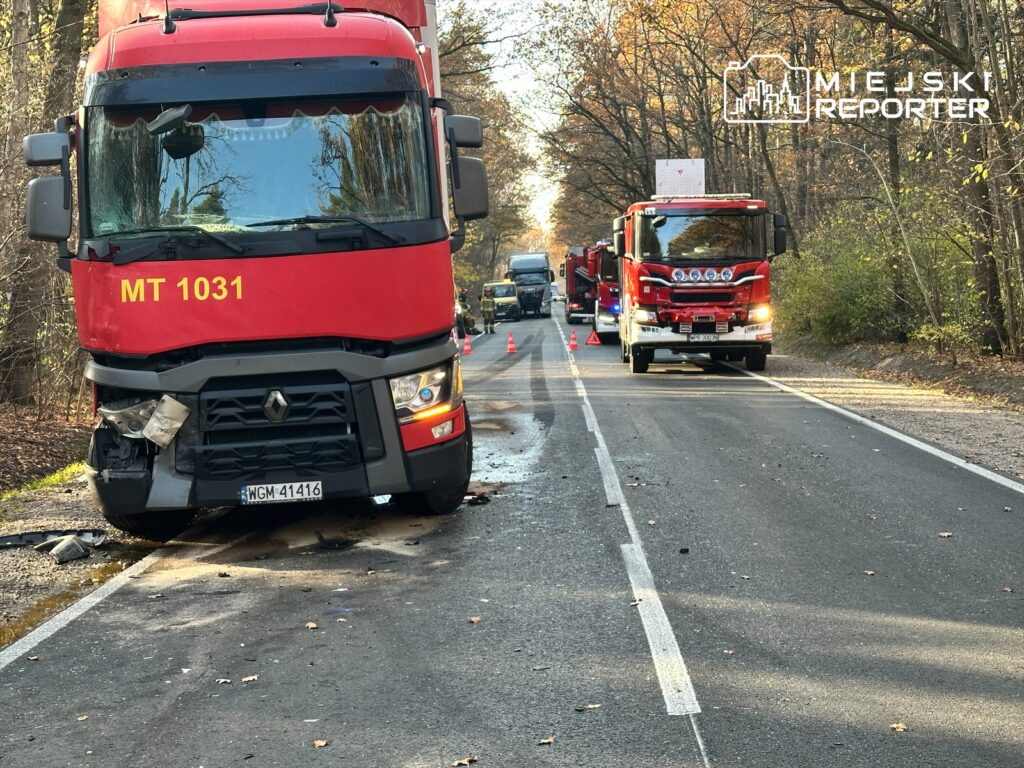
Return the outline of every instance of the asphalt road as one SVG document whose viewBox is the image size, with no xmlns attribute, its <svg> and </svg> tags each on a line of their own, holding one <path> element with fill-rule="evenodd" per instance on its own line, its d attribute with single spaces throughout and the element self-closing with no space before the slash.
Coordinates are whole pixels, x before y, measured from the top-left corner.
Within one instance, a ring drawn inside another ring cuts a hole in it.
<svg viewBox="0 0 1024 768">
<path fill-rule="evenodd" d="M 476 757 L 479 766 L 695 767 L 701 766 L 1015 768 L 1024 764 L 1024 534 L 1019 493 L 737 371 L 655 360 L 648 375 L 630 376 L 613 347 L 581 347 L 571 363 L 555 320 L 526 320 L 477 339 L 464 371 L 476 442 L 475 482 L 492 500 L 440 520 L 401 515 L 389 508 L 361 505 L 234 511 L 160 552 L 146 571 L 0 670 L 0 766 L 186 767 L 325 766 L 439 767 Z M 349 542 L 335 551 L 318 547 L 315 533 Z M 518 353 L 505 353 L 507 330 L 514 331 Z"/>
</svg>

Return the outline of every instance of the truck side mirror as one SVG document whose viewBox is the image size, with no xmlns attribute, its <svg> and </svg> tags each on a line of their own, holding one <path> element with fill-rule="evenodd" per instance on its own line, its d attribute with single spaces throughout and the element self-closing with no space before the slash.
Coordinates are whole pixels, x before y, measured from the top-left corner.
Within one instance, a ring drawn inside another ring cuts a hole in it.
<svg viewBox="0 0 1024 768">
<path fill-rule="evenodd" d="M 549 269 L 548 272 L 548 281 L 550 282 L 554 282 L 555 277 L 553 271 Z"/>
<path fill-rule="evenodd" d="M 30 239 L 51 242 L 65 242 L 70 238 L 72 226 L 72 215 L 70 203 L 70 180 L 63 176 L 46 176 L 29 180 L 25 213 L 27 234 Z"/>
<path fill-rule="evenodd" d="M 485 218 L 489 213 L 488 191 L 486 171 L 483 160 L 466 156 L 459 156 L 456 161 L 458 173 L 453 190 L 454 206 L 457 216 L 467 221 Z"/>
<path fill-rule="evenodd" d="M 559 276 L 564 278 L 566 274 L 566 268 L 564 263 L 562 263 L 559 267 Z"/>
<path fill-rule="evenodd" d="M 774 237 L 773 246 L 774 255 L 778 255 L 786 251 L 787 247 L 787 229 L 788 223 L 785 215 L 776 212 L 773 216 Z"/>
<path fill-rule="evenodd" d="M 625 249 L 625 232 L 620 230 L 613 233 L 613 253 L 616 258 L 620 258 L 624 255 Z"/>
<path fill-rule="evenodd" d="M 483 137 L 481 121 L 475 117 L 460 115 L 447 115 L 444 120 L 444 125 L 446 136 L 456 147 L 479 148 L 483 146 Z"/>
<path fill-rule="evenodd" d="M 617 233 L 624 232 L 625 226 L 625 217 L 619 217 L 613 220 L 613 233 Z"/>
<path fill-rule="evenodd" d="M 33 167 L 59 165 L 70 156 L 70 136 L 66 133 L 51 132 L 25 136 L 23 140 L 23 154 L 27 166 Z"/>
</svg>

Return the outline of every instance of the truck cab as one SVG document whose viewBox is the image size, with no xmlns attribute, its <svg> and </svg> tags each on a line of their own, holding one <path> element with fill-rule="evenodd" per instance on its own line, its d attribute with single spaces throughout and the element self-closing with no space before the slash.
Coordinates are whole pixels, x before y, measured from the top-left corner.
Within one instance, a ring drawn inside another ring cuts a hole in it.
<svg viewBox="0 0 1024 768">
<path fill-rule="evenodd" d="M 786 249 L 786 220 L 781 214 L 770 214 L 764 201 L 744 195 L 711 195 L 695 197 L 659 197 L 632 205 L 613 225 L 615 254 L 621 259 L 621 313 L 619 332 L 623 359 L 634 373 L 645 373 L 659 348 L 678 353 L 707 353 L 714 360 L 745 360 L 747 370 L 764 371 L 773 340 L 770 283 L 772 259 Z"/>
<path fill-rule="evenodd" d="M 509 267 L 505 277 L 517 285 L 522 316 L 529 315 L 551 317 L 551 295 L 550 284 L 554 279 L 547 253 L 510 254 Z"/>
<path fill-rule="evenodd" d="M 465 239 L 465 222 L 488 214 L 484 164 L 457 151 L 482 144 L 479 120 L 455 115 L 440 93 L 434 6 L 429 0 L 361 0 L 352 6 L 291 0 L 218 0 L 205 6 L 184 0 L 99 0 L 100 39 L 87 59 L 84 102 L 77 114 L 56 119 L 55 132 L 25 137 L 25 158 L 29 166 L 56 166 L 59 173 L 30 181 L 26 211 L 28 236 L 57 244 L 58 266 L 70 272 L 80 345 L 91 355 L 85 370 L 98 414 L 85 474 L 108 522 L 137 535 L 165 540 L 187 526 L 198 508 L 384 495 L 423 513 L 449 513 L 460 504 L 472 468 L 472 440 L 452 326 L 453 254 Z M 385 286 L 398 312 L 380 312 L 375 284 Z M 75 181 L 79 241 L 70 251 Z"/>
<path fill-rule="evenodd" d="M 619 319 L 621 307 L 619 281 L 619 265 L 615 257 L 611 242 L 602 240 L 588 251 L 588 256 L 596 281 L 593 320 L 593 327 L 603 344 L 613 343 L 617 340 L 619 332 Z"/>
</svg>

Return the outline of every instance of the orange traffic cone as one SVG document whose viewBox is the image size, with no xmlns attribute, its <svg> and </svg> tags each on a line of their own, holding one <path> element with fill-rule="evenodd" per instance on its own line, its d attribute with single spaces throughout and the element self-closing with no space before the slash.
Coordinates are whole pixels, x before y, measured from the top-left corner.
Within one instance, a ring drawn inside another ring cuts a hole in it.
<svg viewBox="0 0 1024 768">
<path fill-rule="evenodd" d="M 590 334 L 585 343 L 587 345 L 602 345 L 602 343 L 596 331 L 597 330 L 592 330 Z"/>
<path fill-rule="evenodd" d="M 578 346 L 575 328 L 573 329 L 570 336 L 568 349 L 571 351 L 578 351 Z"/>
<path fill-rule="evenodd" d="M 508 334 L 506 353 L 517 353 L 514 340 L 513 335 L 510 331 Z"/>
<path fill-rule="evenodd" d="M 470 334 L 467 332 L 464 338 L 464 342 L 462 352 L 462 356 L 467 356 L 473 354 L 470 341 Z"/>
</svg>

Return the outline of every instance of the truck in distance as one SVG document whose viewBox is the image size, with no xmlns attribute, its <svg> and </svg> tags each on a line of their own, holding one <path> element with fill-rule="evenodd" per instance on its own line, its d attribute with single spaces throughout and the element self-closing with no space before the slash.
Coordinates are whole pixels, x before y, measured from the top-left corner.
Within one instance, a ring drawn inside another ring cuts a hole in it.
<svg viewBox="0 0 1024 768">
<path fill-rule="evenodd" d="M 547 254 L 542 252 L 510 254 L 509 265 L 505 278 L 514 281 L 518 288 L 520 305 L 523 316 L 531 313 L 535 316 L 551 317 L 551 294 L 550 285 L 554 278 Z"/>
<path fill-rule="evenodd" d="M 764 371 L 772 340 L 772 314 L 770 284 L 772 259 L 786 250 L 786 219 L 780 214 L 769 214 L 765 202 L 740 194 L 658 198 L 633 204 L 613 225 L 615 254 L 621 259 L 622 312 L 619 325 L 622 359 L 635 374 L 646 372 L 657 350 L 709 354 L 712 360 L 744 360 L 748 370 Z M 770 251 L 767 231 L 773 231 Z"/>
<path fill-rule="evenodd" d="M 472 466 L 472 438 L 453 330 L 453 253 L 463 243 L 466 221 L 487 216 L 484 164 L 457 151 L 483 142 L 478 119 L 454 115 L 439 90 L 436 23 L 433 0 L 358 0 L 352 5 L 302 0 L 99 0 L 99 41 L 87 59 L 84 104 L 77 114 L 57 119 L 55 132 L 26 137 L 25 154 L 29 166 L 56 165 L 59 173 L 30 181 L 26 214 L 28 236 L 57 244 L 59 266 L 71 273 L 80 345 L 91 354 L 85 370 L 100 418 L 93 435 L 85 474 L 109 523 L 139 535 L 163 540 L 182 530 L 201 507 L 385 495 L 423 513 L 448 513 L 461 503 Z M 72 254 L 67 243 L 72 229 L 72 152 L 77 155 L 78 243 Z M 380 285 L 402 312 L 381 313 L 374 287 Z M 447 221 L 449 174 L 456 222 Z"/>
</svg>

